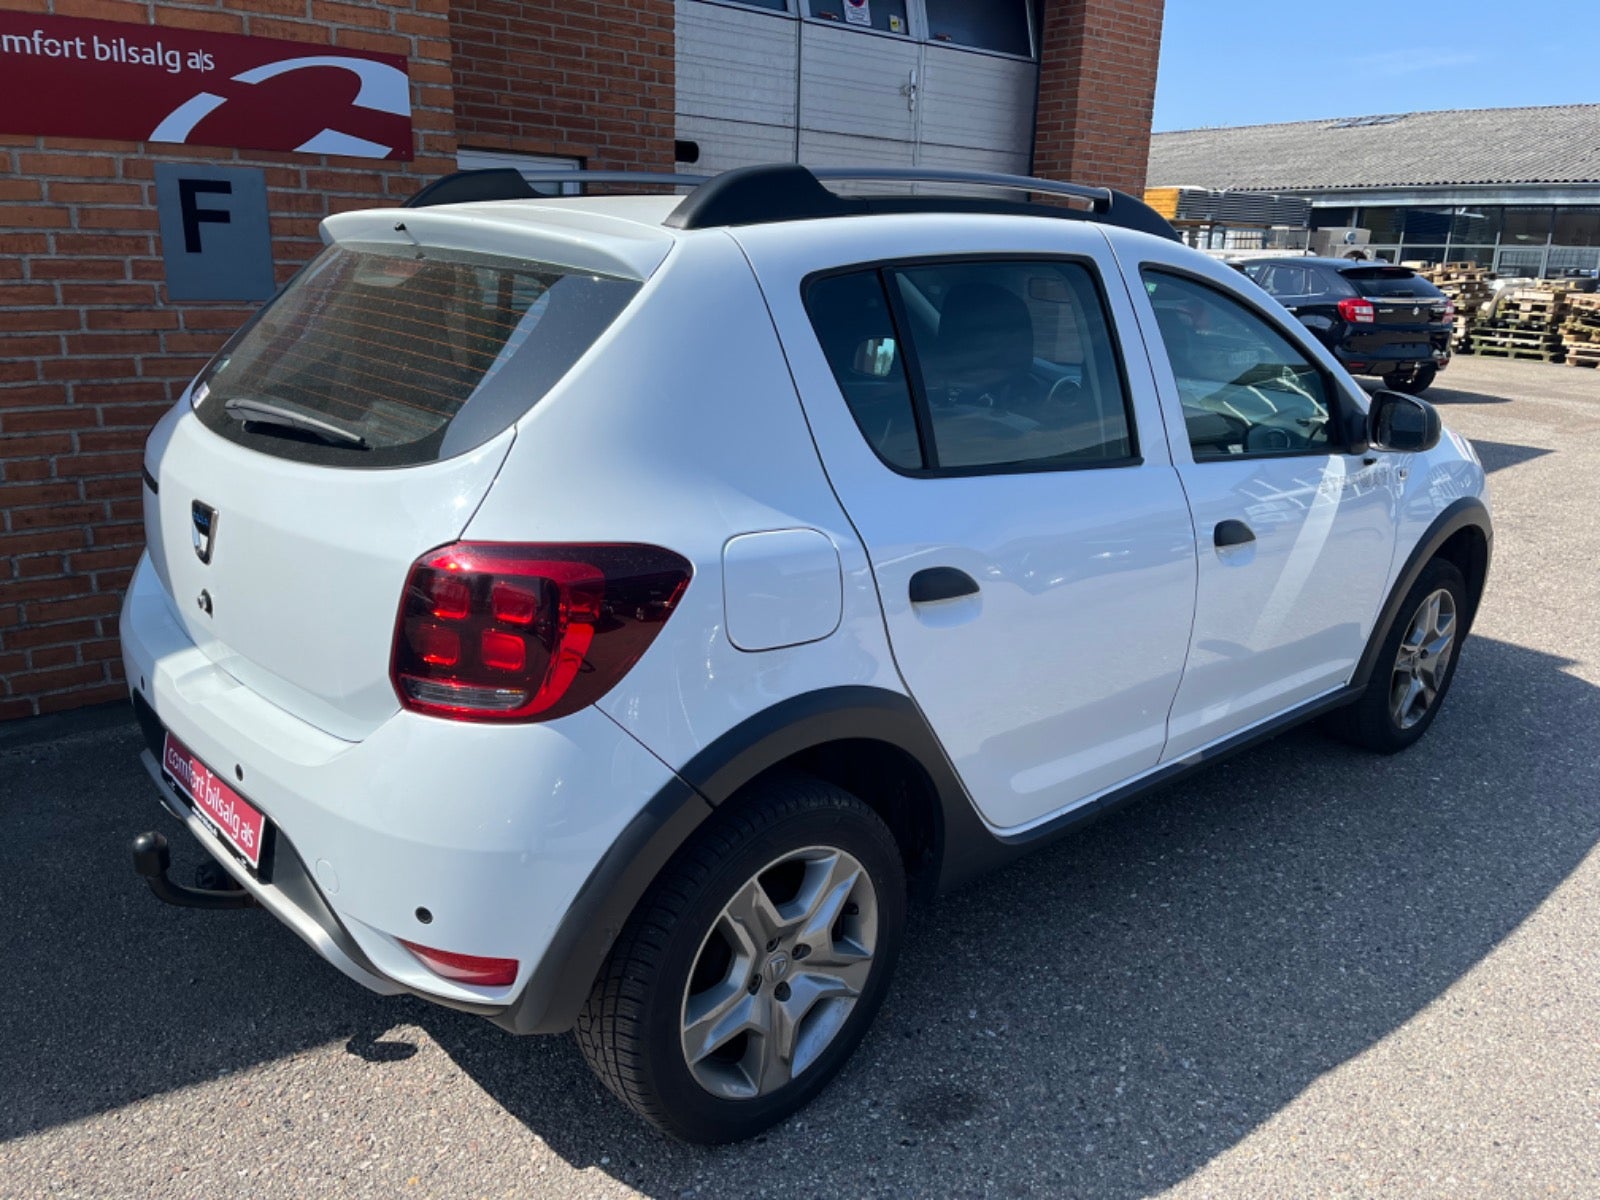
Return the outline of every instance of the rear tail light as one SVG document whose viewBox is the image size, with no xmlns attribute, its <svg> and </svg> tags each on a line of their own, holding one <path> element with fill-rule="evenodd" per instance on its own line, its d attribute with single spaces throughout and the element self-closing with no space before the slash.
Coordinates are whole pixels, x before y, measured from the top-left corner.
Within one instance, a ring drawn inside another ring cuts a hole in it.
<svg viewBox="0 0 1600 1200">
<path fill-rule="evenodd" d="M 692 575 L 690 564 L 676 553 L 653 546 L 622 544 L 582 546 L 460 542 L 428 553 L 412 566 L 402 600 L 392 650 L 391 677 L 402 706 L 411 710 L 464 721 L 533 721 L 554 719 L 589 705 L 609 691 L 641 657 L 675 607 Z"/>
<path fill-rule="evenodd" d="M 1340 300 L 1337 306 L 1341 316 L 1346 322 L 1363 324 L 1375 322 L 1375 306 L 1368 300 L 1353 297 Z"/>
<path fill-rule="evenodd" d="M 478 986 L 507 986 L 515 982 L 519 965 L 516 959 L 478 956 L 440 950 L 399 939 L 404 947 L 435 975 L 454 982 Z"/>
<path fill-rule="evenodd" d="M 1455 321 L 1457 313 L 1456 305 L 1452 302 L 1447 302 L 1443 311 L 1443 322 L 1449 324 Z"/>
</svg>

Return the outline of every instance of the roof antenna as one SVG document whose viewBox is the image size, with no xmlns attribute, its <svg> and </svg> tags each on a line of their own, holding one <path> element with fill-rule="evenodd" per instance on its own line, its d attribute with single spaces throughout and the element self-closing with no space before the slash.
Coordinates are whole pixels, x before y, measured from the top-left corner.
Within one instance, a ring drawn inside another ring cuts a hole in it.
<svg viewBox="0 0 1600 1200">
<path fill-rule="evenodd" d="M 424 257 L 422 244 L 408 228 L 405 222 L 399 222 L 394 225 L 394 230 L 405 234 L 408 239 L 412 242 L 418 252 L 417 257 Z"/>
</svg>

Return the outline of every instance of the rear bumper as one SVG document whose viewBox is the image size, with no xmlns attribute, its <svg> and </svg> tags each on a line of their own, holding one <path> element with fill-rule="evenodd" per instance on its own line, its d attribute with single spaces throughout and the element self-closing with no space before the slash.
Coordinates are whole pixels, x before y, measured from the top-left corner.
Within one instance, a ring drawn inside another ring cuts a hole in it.
<svg viewBox="0 0 1600 1200">
<path fill-rule="evenodd" d="M 1381 374 L 1409 367 L 1428 365 L 1444 370 L 1451 358 L 1448 332 L 1442 335 L 1432 332 L 1420 334 L 1395 334 L 1392 340 L 1375 343 L 1372 334 L 1363 334 L 1359 340 L 1364 344 L 1358 349 L 1352 348 L 1348 339 L 1332 346 L 1333 352 L 1342 365 L 1353 371 Z"/>
<path fill-rule="evenodd" d="M 574 903 L 609 850 L 657 794 L 681 785 L 662 763 L 596 708 L 547 724 L 493 727 L 438 720 L 398 711 L 361 742 L 345 742 L 266 702 L 201 652 L 180 628 L 148 560 L 140 561 L 120 621 L 125 664 L 153 753 L 144 757 L 163 804 L 256 899 L 347 976 L 382 994 L 406 992 L 489 1016 L 516 1007 L 560 931 L 571 932 Z M 159 767 L 160 730 L 169 729 L 213 769 L 240 776 L 239 791 L 265 814 L 275 833 L 270 862 L 254 873 L 196 816 Z M 432 976 L 399 942 L 400 938 L 456 952 L 518 959 L 518 976 L 509 987 L 484 989 Z"/>
</svg>

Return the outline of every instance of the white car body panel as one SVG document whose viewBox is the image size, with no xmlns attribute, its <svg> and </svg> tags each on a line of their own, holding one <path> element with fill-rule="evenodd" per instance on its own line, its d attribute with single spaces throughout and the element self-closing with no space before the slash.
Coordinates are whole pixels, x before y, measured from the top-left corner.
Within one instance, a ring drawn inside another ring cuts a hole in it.
<svg viewBox="0 0 1600 1200">
<path fill-rule="evenodd" d="M 480 541 L 643 542 L 671 549 L 692 561 L 695 574 L 670 621 L 628 674 L 598 704 L 665 761 L 679 766 L 741 721 L 782 700 L 826 687 L 863 684 L 901 690 L 887 647 L 866 558 L 822 471 L 759 288 L 735 242 L 721 229 L 682 235 L 672 253 L 626 313 L 565 378 L 517 423 L 518 438 L 497 481 L 463 536 Z M 730 536 L 796 528 L 813 529 L 834 542 L 843 579 L 836 633 L 825 639 L 751 654 L 737 647 L 728 634 L 722 576 L 722 549 Z M 605 454 L 573 454 L 574 446 L 605 447 Z"/>
<path fill-rule="evenodd" d="M 841 223 L 836 235 L 814 241 L 795 239 L 779 226 L 758 226 L 737 232 L 762 283 L 829 476 L 871 555 L 898 668 L 985 820 L 998 829 L 1022 826 L 1064 809 L 1157 763 L 1165 741 L 1167 712 L 1177 688 L 1190 633 L 1196 567 L 1188 511 L 1170 460 L 1149 363 L 1143 355 L 1123 355 L 1144 462 L 1132 467 L 933 478 L 907 477 L 884 465 L 862 437 L 818 344 L 802 301 L 802 282 L 813 272 L 864 263 L 967 253 L 1055 255 L 1087 260 L 1102 276 L 1115 328 L 1135 329 L 1133 314 L 1102 232 L 1091 224 L 1059 222 L 1042 231 L 1029 219 L 980 216 Z M 926 605 L 911 605 L 908 581 L 919 569 L 941 566 L 963 570 L 980 584 L 980 594 Z"/>
<path fill-rule="evenodd" d="M 144 491 L 148 552 L 171 598 L 172 615 L 208 658 L 273 704 L 340 738 L 359 741 L 400 708 L 388 676 L 396 609 L 410 565 L 422 552 L 455 539 L 485 494 L 515 436 L 510 430 L 457 458 L 406 470 L 335 470 L 289 461 L 230 443 L 207 430 L 190 409 L 187 393 L 157 426 L 146 448 L 145 466 L 160 482 L 160 494 Z M 202 564 L 193 546 L 192 503 L 212 505 L 218 512 L 211 562 Z M 209 596 L 210 613 L 199 607 L 202 590 Z"/>
<path fill-rule="evenodd" d="M 344 741 L 287 712 L 212 662 L 177 623 L 150 560 L 144 559 L 130 587 L 120 626 L 129 678 L 171 731 L 212 768 L 232 778 L 235 764 L 243 770 L 237 788 L 285 836 L 323 885 L 324 898 L 368 957 L 390 978 L 416 991 L 470 1001 L 503 1002 L 519 990 L 593 865 L 594 856 L 672 776 L 666 766 L 595 708 L 549 723 L 495 727 L 397 712 L 357 743 Z M 492 990 L 453 983 L 429 973 L 394 940 L 400 937 L 465 953 L 518 958 L 521 969 L 513 986 Z M 419 923 L 418 907 L 430 909 L 431 923 Z M 331 873 L 338 887 L 330 892 L 323 877 Z"/>
</svg>

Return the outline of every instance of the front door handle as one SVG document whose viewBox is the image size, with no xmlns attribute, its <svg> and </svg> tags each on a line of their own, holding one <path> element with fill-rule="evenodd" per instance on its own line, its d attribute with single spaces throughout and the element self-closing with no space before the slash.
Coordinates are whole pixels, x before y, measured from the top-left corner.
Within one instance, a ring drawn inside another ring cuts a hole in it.
<svg viewBox="0 0 1600 1200">
<path fill-rule="evenodd" d="M 909 599 L 914 604 L 927 603 L 978 594 L 980 586 L 970 575 L 960 569 L 949 567 L 933 567 L 917 571 L 911 578 L 909 586 Z"/>
<path fill-rule="evenodd" d="M 1255 541 L 1255 535 L 1252 529 L 1242 521 L 1231 519 L 1219 522 L 1214 528 L 1214 544 L 1218 549 L 1244 545 Z"/>
</svg>

